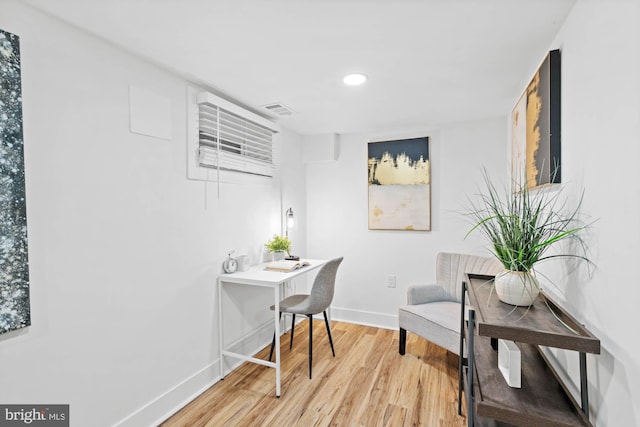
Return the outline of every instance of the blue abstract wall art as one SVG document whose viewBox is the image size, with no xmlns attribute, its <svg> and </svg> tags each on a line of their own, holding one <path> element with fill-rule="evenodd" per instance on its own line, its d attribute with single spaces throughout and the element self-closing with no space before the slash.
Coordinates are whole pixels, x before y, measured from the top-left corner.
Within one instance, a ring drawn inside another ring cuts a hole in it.
<svg viewBox="0 0 640 427">
<path fill-rule="evenodd" d="M 0 30 L 0 334 L 31 325 L 30 309 L 26 206 L 25 187 L 21 84 L 21 69 L 19 43 L 19 36 Z"/>
</svg>

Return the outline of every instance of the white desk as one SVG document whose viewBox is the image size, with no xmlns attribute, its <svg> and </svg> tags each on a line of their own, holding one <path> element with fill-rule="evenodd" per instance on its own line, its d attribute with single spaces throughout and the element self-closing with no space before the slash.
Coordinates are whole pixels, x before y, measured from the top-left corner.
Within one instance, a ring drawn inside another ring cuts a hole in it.
<svg viewBox="0 0 640 427">
<path fill-rule="evenodd" d="M 317 269 L 328 262 L 326 260 L 304 259 L 300 261 L 306 261 L 311 264 L 289 273 L 270 271 L 263 270 L 266 264 L 255 265 L 249 270 L 245 272 L 238 272 L 230 274 L 220 274 L 217 279 L 218 295 L 219 328 L 220 370 L 221 379 L 225 377 L 223 356 L 227 356 L 274 368 L 276 369 L 276 396 L 280 398 L 281 390 L 280 346 L 277 341 L 275 348 L 275 362 L 272 362 L 241 354 L 229 351 L 224 348 L 223 331 L 224 331 L 222 305 L 223 284 L 245 285 L 272 288 L 274 291 L 274 320 L 275 332 L 278 342 L 280 337 L 279 305 L 280 299 L 280 285 L 289 281 L 294 278 Z"/>
</svg>

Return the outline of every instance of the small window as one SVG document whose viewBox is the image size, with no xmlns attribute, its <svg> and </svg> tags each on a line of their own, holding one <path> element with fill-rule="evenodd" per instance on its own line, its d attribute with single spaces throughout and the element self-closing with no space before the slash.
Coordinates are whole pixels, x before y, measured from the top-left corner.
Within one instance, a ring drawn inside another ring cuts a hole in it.
<svg viewBox="0 0 640 427">
<path fill-rule="evenodd" d="M 197 163 L 199 167 L 238 172 L 268 177 L 272 177 L 274 172 L 273 153 L 273 135 L 276 131 L 275 125 L 263 118 L 230 103 L 209 93 L 202 93 L 197 96 L 198 112 L 198 132 Z"/>
</svg>

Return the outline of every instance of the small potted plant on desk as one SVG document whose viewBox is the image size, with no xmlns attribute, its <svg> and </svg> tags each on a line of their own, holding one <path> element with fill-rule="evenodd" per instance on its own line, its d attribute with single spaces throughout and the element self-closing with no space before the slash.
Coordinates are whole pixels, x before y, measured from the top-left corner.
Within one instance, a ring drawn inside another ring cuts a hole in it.
<svg viewBox="0 0 640 427">
<path fill-rule="evenodd" d="M 517 306 L 531 306 L 538 296 L 540 288 L 539 282 L 534 272 L 534 265 L 543 260 L 565 257 L 576 258 L 590 262 L 586 255 L 586 246 L 580 234 L 588 227 L 579 221 L 578 212 L 581 206 L 582 197 L 574 208 L 568 208 L 568 201 L 560 197 L 562 187 L 542 189 L 532 193 L 526 185 L 516 184 L 513 191 L 506 189 L 503 196 L 498 192 L 484 171 L 486 193 L 477 195 L 476 199 L 470 200 L 470 206 L 467 212 L 471 218 L 473 226 L 467 235 L 476 230 L 480 231 L 489 241 L 492 252 L 506 269 L 495 277 L 495 291 L 500 301 Z M 568 239 L 572 240 L 579 253 L 546 253 L 551 246 Z"/>
<path fill-rule="evenodd" d="M 291 242 L 288 237 L 283 237 L 278 235 L 274 235 L 272 239 L 265 244 L 265 246 L 272 255 L 272 260 L 275 261 L 284 260 L 287 255 L 288 255 L 291 248 Z"/>
</svg>

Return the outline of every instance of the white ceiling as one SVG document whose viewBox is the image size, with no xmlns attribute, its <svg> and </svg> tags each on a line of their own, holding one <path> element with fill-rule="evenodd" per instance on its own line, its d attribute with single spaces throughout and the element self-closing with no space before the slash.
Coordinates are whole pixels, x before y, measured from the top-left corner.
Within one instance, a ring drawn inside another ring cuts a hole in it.
<svg viewBox="0 0 640 427">
<path fill-rule="evenodd" d="M 268 116 L 261 106 L 279 101 L 295 111 L 294 115 L 275 119 L 282 125 L 301 134 L 364 132 L 435 127 L 444 123 L 502 115 L 510 111 L 534 71 L 544 57 L 553 39 L 576 0 L 161 0 L 23 0 L 28 3 L 182 75 L 194 82 L 207 85 L 219 95 Z M 369 75 L 369 81 L 361 87 L 346 87 L 341 80 L 343 74 L 361 72 Z"/>
</svg>

